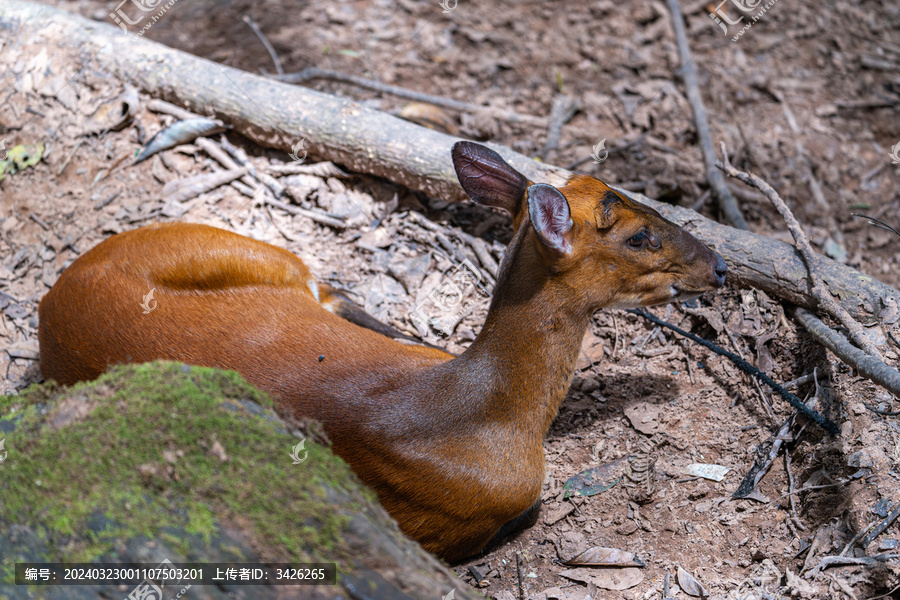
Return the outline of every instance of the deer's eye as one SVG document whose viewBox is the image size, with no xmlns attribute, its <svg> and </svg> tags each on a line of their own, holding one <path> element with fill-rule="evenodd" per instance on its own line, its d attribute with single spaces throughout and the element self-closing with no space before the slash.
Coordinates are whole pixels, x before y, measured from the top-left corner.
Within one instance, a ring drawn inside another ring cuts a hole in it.
<svg viewBox="0 0 900 600">
<path fill-rule="evenodd" d="M 657 250 L 660 246 L 658 238 L 653 234 L 647 230 L 643 229 L 628 239 L 627 244 L 631 247 L 637 249 L 643 249 L 649 247 Z"/>
</svg>

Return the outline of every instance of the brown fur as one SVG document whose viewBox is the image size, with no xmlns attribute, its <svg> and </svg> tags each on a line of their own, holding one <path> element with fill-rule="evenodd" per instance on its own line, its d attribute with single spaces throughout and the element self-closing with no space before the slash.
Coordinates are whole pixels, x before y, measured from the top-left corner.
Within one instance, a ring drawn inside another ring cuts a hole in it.
<svg viewBox="0 0 900 600">
<path fill-rule="evenodd" d="M 40 303 L 41 369 L 45 377 L 66 384 L 96 377 L 111 364 L 166 359 L 235 370 L 299 414 L 322 421 L 336 451 L 376 493 L 404 531 L 430 551 L 452 562 L 479 551 L 504 524 L 529 509 L 539 498 L 545 470 L 542 440 L 568 389 L 580 344 L 593 312 L 601 307 L 657 304 L 712 290 L 721 284 L 723 264 L 712 251 L 650 209 L 626 199 L 602 205 L 609 188 L 597 180 L 579 174 L 562 189 L 572 213 L 571 253 L 561 256 L 543 245 L 530 221 L 524 196 L 510 209 L 519 225 L 505 257 L 484 327 L 469 349 L 457 358 L 440 350 L 403 344 L 353 324 L 322 308 L 308 287 L 309 271 L 297 257 L 281 249 L 212 227 L 188 224 L 156 225 L 117 235 L 101 243 L 70 266 Z M 625 243 L 640 227 L 648 227 L 663 243 L 654 251 L 630 249 Z M 144 315 L 139 303 L 152 287 L 158 306 Z M 673 284 L 681 295 L 670 295 Z"/>
</svg>

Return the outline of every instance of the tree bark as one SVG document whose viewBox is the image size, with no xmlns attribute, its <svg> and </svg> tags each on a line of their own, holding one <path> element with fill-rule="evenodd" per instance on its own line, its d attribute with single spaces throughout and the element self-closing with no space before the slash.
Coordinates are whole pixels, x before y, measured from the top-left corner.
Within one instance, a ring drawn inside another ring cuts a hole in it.
<svg viewBox="0 0 900 600">
<path fill-rule="evenodd" d="M 414 124 L 364 106 L 352 100 L 286 84 L 208 61 L 126 33 L 111 25 L 95 22 L 51 7 L 18 0 L 4 0 L 0 5 L 0 28 L 15 35 L 40 33 L 52 43 L 80 50 L 86 67 L 105 69 L 143 89 L 147 93 L 232 124 L 234 129 L 260 145 L 290 152 L 303 139 L 309 154 L 339 163 L 352 170 L 380 176 L 447 201 L 460 201 L 467 198 L 456 180 L 449 149 L 459 139 Z M 816 309 L 805 266 L 793 245 L 716 223 L 687 208 L 658 203 L 639 194 L 625 192 L 685 228 L 724 257 L 732 285 L 754 287 L 805 308 Z M 899 291 L 865 274 L 816 254 L 813 266 L 841 305 L 855 318 L 871 322 L 886 304 L 881 299 L 900 298 Z M 572 173 L 558 167 L 540 163 L 497 144 L 488 144 L 532 181 L 561 185 Z"/>
</svg>

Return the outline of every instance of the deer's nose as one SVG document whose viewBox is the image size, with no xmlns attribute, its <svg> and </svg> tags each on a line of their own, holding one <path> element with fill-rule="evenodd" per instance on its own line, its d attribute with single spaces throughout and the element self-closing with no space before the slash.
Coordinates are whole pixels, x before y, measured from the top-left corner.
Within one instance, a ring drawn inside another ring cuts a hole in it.
<svg viewBox="0 0 900 600">
<path fill-rule="evenodd" d="M 715 279 L 717 287 L 722 287 L 725 282 L 725 276 L 727 272 L 727 266 L 725 262 L 722 257 L 717 255 L 717 259 L 715 267 L 714 266 Z"/>
</svg>

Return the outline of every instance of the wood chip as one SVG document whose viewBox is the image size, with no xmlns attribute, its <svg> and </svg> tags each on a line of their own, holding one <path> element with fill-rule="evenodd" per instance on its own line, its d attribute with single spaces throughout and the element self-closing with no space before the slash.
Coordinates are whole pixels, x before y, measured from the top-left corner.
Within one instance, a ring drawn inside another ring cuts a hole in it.
<svg viewBox="0 0 900 600">
<path fill-rule="evenodd" d="M 249 169 L 245 167 L 240 169 L 208 173 L 183 179 L 172 181 L 164 186 L 161 195 L 163 202 L 174 201 L 182 202 L 190 199 L 240 178 L 248 173 Z"/>
<path fill-rule="evenodd" d="M 575 510 L 575 506 L 570 502 L 564 502 L 557 508 L 545 516 L 543 520 L 546 525 L 552 525 L 563 519 Z"/>
</svg>

